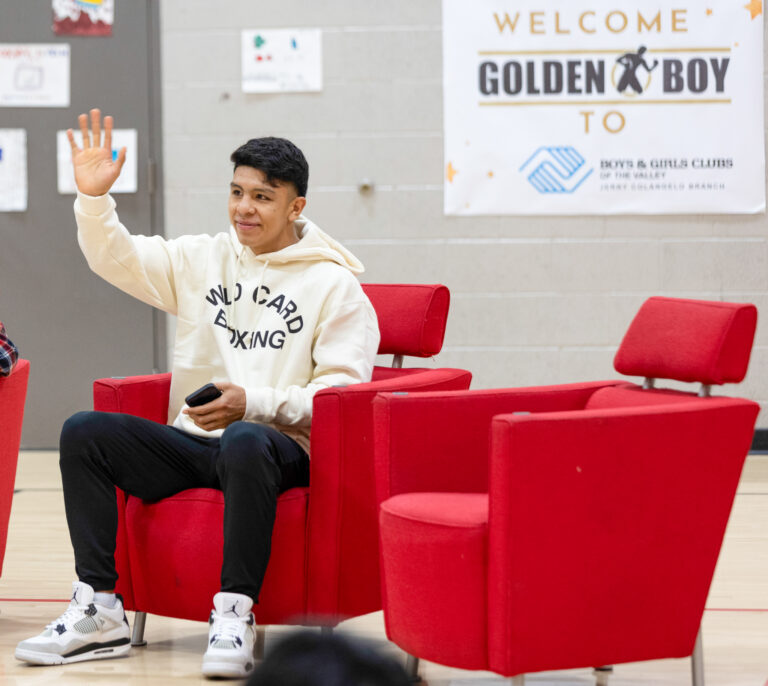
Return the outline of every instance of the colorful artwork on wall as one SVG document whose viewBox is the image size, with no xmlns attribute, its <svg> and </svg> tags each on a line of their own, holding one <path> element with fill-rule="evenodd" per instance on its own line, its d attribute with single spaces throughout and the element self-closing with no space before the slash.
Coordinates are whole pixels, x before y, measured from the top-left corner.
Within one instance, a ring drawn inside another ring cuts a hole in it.
<svg viewBox="0 0 768 686">
<path fill-rule="evenodd" d="M 114 0 L 52 0 L 53 16 L 53 31 L 57 35 L 100 36 L 111 36 L 114 19 Z"/>
</svg>

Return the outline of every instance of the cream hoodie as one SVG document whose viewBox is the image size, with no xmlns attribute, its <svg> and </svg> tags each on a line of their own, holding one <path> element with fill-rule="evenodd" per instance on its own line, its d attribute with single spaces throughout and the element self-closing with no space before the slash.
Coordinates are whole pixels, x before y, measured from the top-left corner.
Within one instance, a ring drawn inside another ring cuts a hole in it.
<svg viewBox="0 0 768 686">
<path fill-rule="evenodd" d="M 146 303 L 177 316 L 168 422 L 181 429 L 202 436 L 219 436 L 223 431 L 205 432 L 183 413 L 185 396 L 208 382 L 229 381 L 246 389 L 245 420 L 269 424 L 294 438 L 308 452 L 313 396 L 321 388 L 370 381 L 379 339 L 376 315 L 354 274 L 363 273 L 363 265 L 348 251 L 303 216 L 295 222 L 300 241 L 277 252 L 257 255 L 240 244 L 234 229 L 214 235 L 190 235 L 171 240 L 156 236 L 131 235 L 119 221 L 110 195 L 95 197 L 79 194 L 75 202 L 79 244 L 91 269 L 110 283 Z"/>
</svg>

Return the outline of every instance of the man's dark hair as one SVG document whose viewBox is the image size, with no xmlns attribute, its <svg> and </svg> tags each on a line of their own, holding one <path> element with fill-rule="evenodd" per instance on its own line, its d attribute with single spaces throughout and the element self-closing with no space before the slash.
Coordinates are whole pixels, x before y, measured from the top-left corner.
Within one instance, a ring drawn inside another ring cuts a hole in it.
<svg viewBox="0 0 768 686">
<path fill-rule="evenodd" d="M 379 654 L 369 643 L 342 636 L 335 632 L 330 636 L 308 631 L 299 631 L 280 641 L 267 655 L 248 680 L 247 686 L 409 686 L 409 680 L 402 666 L 392 658 Z"/>
<path fill-rule="evenodd" d="M 263 137 L 249 140 L 232 153 L 230 158 L 233 163 L 235 169 L 240 166 L 252 167 L 263 172 L 268 183 L 272 184 L 276 181 L 293 184 L 299 197 L 306 197 L 309 170 L 307 161 L 299 148 L 286 139 L 274 137 Z"/>
</svg>

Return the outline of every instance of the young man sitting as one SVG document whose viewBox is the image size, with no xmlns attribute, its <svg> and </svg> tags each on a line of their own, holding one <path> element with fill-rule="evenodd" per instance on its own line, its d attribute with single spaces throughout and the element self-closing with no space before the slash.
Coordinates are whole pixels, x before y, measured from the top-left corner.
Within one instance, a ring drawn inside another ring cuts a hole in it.
<svg viewBox="0 0 768 686">
<path fill-rule="evenodd" d="M 370 381 L 379 335 L 375 313 L 355 276 L 364 269 L 354 256 L 303 216 L 309 168 L 302 152 L 286 139 L 264 138 L 250 140 L 231 154 L 234 170 L 229 192 L 229 230 L 215 235 L 190 235 L 167 241 L 159 236 L 131 235 L 119 221 L 109 190 L 119 175 L 126 153 L 122 148 L 114 162 L 111 149 L 112 117 L 104 118 L 104 144 L 100 110 L 91 110 L 89 134 L 87 115 L 78 117 L 84 145 L 80 149 L 69 132 L 78 195 L 75 204 L 79 243 L 90 267 L 107 281 L 139 299 L 177 317 L 168 426 L 124 414 L 81 412 L 68 419 L 61 432 L 60 459 L 67 521 L 74 550 L 77 576 L 69 609 L 40 634 L 17 645 L 16 658 L 36 664 L 56 664 L 118 656 L 130 650 L 129 626 L 119 597 L 115 595 L 116 486 L 131 495 L 153 501 L 196 486 L 224 491 L 224 542 L 221 589 L 212 600 L 208 648 L 202 661 L 205 676 L 243 677 L 253 669 L 254 627 L 253 603 L 257 602 L 270 554 L 270 542 L 278 495 L 289 488 L 309 484 L 309 440 L 313 395 L 322 388 Z M 189 407 L 184 398 L 210 382 L 222 393 L 201 406 Z"/>
</svg>

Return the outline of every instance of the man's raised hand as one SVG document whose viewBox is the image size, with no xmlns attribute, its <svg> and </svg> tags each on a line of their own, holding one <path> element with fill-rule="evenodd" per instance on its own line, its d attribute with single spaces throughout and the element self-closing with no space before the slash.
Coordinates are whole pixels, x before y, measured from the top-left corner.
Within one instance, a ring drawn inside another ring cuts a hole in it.
<svg viewBox="0 0 768 686">
<path fill-rule="evenodd" d="M 101 113 L 99 109 L 91 109 L 90 114 L 91 132 L 88 128 L 88 115 L 82 113 L 78 117 L 78 123 L 83 139 L 82 149 L 77 146 L 72 129 L 68 129 L 66 133 L 71 146 L 73 167 L 76 185 L 80 192 L 92 196 L 98 196 L 107 193 L 118 178 L 126 157 L 126 147 L 121 148 L 116 161 L 112 158 L 112 139 L 113 117 L 107 116 L 103 120 L 104 136 L 103 146 L 101 140 Z"/>
</svg>

